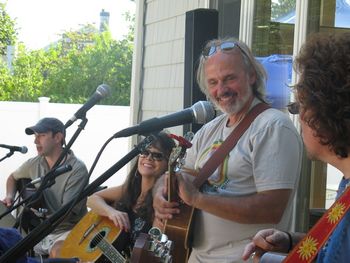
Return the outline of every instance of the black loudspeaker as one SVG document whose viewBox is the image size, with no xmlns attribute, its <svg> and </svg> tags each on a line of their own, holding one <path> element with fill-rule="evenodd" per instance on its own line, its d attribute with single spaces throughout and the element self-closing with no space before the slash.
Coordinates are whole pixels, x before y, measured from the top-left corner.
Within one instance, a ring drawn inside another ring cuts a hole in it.
<svg viewBox="0 0 350 263">
<path fill-rule="evenodd" d="M 184 108 L 191 107 L 195 102 L 206 99 L 205 95 L 201 91 L 196 81 L 196 72 L 200 53 L 204 45 L 207 41 L 218 37 L 218 11 L 214 9 L 197 9 L 186 12 L 185 35 L 185 39 L 184 82 Z M 196 124 L 188 124 L 184 126 L 184 133 L 188 131 L 196 132 L 202 125 Z"/>
</svg>

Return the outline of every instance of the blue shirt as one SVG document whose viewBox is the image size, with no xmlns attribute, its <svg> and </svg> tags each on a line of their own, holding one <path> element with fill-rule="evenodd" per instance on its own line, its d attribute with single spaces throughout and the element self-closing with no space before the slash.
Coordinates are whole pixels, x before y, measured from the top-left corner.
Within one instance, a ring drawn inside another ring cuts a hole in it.
<svg viewBox="0 0 350 263">
<path fill-rule="evenodd" d="M 350 261 L 350 209 L 340 222 L 331 235 L 329 239 L 325 245 L 321 250 L 318 255 L 317 259 L 317 263 L 341 263 Z M 337 194 L 337 199 L 343 193 L 346 187 L 350 180 L 343 178 L 340 183 Z"/>
<path fill-rule="evenodd" d="M 22 238 L 20 234 L 17 229 L 13 228 L 0 227 L 0 257 L 10 248 L 16 245 Z M 66 259 L 58 259 L 54 258 L 52 259 L 46 259 L 45 258 L 44 263 L 74 263 L 78 262 L 78 258 Z M 15 263 L 39 263 L 39 260 L 36 259 L 31 257 L 28 257 L 25 255 L 22 256 L 17 258 L 16 259 Z"/>
</svg>

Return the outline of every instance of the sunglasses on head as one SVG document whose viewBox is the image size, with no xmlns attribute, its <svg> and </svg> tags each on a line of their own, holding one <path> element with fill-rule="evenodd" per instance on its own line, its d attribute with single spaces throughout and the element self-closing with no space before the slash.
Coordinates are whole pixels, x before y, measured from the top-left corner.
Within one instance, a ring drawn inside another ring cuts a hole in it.
<svg viewBox="0 0 350 263">
<path fill-rule="evenodd" d="M 138 155 L 142 158 L 146 158 L 150 156 L 151 156 L 151 159 L 155 161 L 161 161 L 165 159 L 167 159 L 164 155 L 163 153 L 159 152 L 152 152 L 148 150 L 145 150 L 143 151 Z"/>
<path fill-rule="evenodd" d="M 237 47 L 241 49 L 237 43 L 235 42 L 231 42 L 232 41 L 228 42 L 224 42 L 220 44 L 212 44 L 211 46 L 203 48 L 202 55 L 205 57 L 209 57 L 215 54 L 218 50 L 225 51 L 229 51 Z"/>
</svg>

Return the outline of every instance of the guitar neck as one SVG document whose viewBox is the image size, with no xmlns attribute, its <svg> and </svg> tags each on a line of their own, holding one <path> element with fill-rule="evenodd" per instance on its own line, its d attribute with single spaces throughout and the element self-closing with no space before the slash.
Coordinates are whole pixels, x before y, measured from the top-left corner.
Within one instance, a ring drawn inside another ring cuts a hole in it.
<svg viewBox="0 0 350 263">
<path fill-rule="evenodd" d="M 97 245 L 99 249 L 103 252 L 104 256 L 108 258 L 111 262 L 119 263 L 123 263 L 127 262 L 125 258 L 121 255 L 117 249 L 105 239 L 101 236 L 98 240 L 99 241 Z"/>
<path fill-rule="evenodd" d="M 173 169 L 169 169 L 168 174 L 168 200 L 169 202 L 176 201 L 177 199 L 177 184 L 176 175 Z"/>
</svg>

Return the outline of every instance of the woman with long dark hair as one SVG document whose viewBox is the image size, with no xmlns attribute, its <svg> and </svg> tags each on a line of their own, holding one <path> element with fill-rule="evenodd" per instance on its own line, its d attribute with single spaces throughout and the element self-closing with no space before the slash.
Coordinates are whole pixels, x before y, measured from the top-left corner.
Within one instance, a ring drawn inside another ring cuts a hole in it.
<svg viewBox="0 0 350 263">
<path fill-rule="evenodd" d="M 108 188 L 95 193 L 88 198 L 87 205 L 94 212 L 102 216 L 108 217 L 120 229 L 130 233 L 130 245 L 132 247 L 140 232 L 147 233 L 152 226 L 154 214 L 152 203 L 152 189 L 155 183 L 160 176 L 165 173 L 168 167 L 168 160 L 172 149 L 176 146 L 174 141 L 169 136 L 166 132 L 160 132 L 151 145 L 145 151 L 141 152 L 134 162 L 133 167 L 122 185 Z"/>
</svg>

